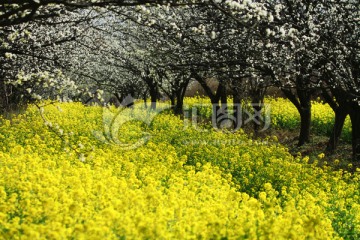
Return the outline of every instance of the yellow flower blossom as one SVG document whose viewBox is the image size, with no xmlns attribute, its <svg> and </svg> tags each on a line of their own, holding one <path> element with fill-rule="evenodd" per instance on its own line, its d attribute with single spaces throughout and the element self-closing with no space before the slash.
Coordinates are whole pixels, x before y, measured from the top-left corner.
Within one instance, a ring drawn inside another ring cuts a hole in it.
<svg viewBox="0 0 360 240">
<path fill-rule="evenodd" d="M 228 133 L 182 128 L 183 122 L 179 117 L 166 113 L 158 114 L 148 127 L 134 121 L 122 126 L 120 134 L 125 141 L 136 141 L 144 131 L 151 135 L 149 141 L 136 149 L 124 150 L 120 145 L 101 142 L 93 133 L 104 130 L 101 107 L 85 106 L 79 103 L 57 103 L 44 107 L 42 114 L 51 125 L 63 130 L 61 134 L 45 125 L 39 111 L 31 104 L 25 113 L 14 117 L 11 123 L 1 118 L 0 137 L 0 239 L 210 239 L 337 239 L 358 238 L 360 234 L 360 200 L 358 174 L 318 168 L 315 164 L 307 164 L 308 158 L 294 157 L 280 144 L 260 144 L 256 141 L 250 141 L 245 133 Z M 277 122 L 292 121 L 292 110 L 283 108 L 290 116 L 277 118 Z M 186 99 L 189 105 L 208 101 L 200 98 Z M 272 100 L 274 104 L 284 104 L 283 100 Z M 83 156 L 87 161 L 80 161 L 78 156 Z"/>
</svg>

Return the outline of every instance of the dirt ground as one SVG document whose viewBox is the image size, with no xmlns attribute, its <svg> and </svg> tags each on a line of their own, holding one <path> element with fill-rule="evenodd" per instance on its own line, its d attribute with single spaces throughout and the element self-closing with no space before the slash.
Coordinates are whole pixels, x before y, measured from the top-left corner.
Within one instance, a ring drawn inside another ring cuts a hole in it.
<svg viewBox="0 0 360 240">
<path fill-rule="evenodd" d="M 263 139 L 270 136 L 276 136 L 278 142 L 287 147 L 292 155 L 297 156 L 300 154 L 304 157 L 309 155 L 309 162 L 312 163 L 315 159 L 319 162 L 319 166 L 329 165 L 335 169 L 341 169 L 352 172 L 357 170 L 355 169 L 360 167 L 360 163 L 352 161 L 352 148 L 351 143 L 345 142 L 341 140 L 338 147 L 335 152 L 331 154 L 326 152 L 326 148 L 329 137 L 320 135 L 312 134 L 310 142 L 300 147 L 297 146 L 298 140 L 298 136 L 299 132 L 295 130 L 291 131 L 282 129 L 271 129 L 257 135 L 259 136 L 254 136 L 252 129 L 245 129 L 245 132 L 251 136 L 256 139 Z M 318 155 L 322 154 L 326 155 L 319 161 Z"/>
</svg>

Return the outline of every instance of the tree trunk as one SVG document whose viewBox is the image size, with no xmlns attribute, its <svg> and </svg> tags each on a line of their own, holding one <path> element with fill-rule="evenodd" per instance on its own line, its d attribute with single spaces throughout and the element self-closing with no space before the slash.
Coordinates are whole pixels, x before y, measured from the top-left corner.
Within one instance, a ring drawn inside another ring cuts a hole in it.
<svg viewBox="0 0 360 240">
<path fill-rule="evenodd" d="M 6 84 L 3 80 L 1 83 L 2 83 L 2 90 L 1 88 L 2 92 L 1 97 L 2 102 L 1 105 L 3 106 L 1 106 L 4 113 L 8 111 L 9 105 L 8 93 Z"/>
<path fill-rule="evenodd" d="M 171 105 L 174 106 L 174 113 L 175 115 L 179 115 L 183 114 L 183 103 L 182 92 L 181 90 L 176 92 L 176 104 L 175 101 L 175 97 L 174 100 L 174 104 Z"/>
<path fill-rule="evenodd" d="M 337 90 L 333 89 L 332 91 L 328 91 L 328 89 L 324 88 L 322 90 L 322 95 L 326 101 L 332 109 L 335 115 L 335 120 L 331 134 L 329 140 L 327 144 L 326 151 L 331 154 L 335 151 L 338 145 L 341 134 L 346 117 L 349 113 L 350 109 L 349 107 L 349 103 L 343 98 L 344 94 L 339 94 Z M 334 97 L 334 96 L 336 96 L 336 101 Z"/>
<path fill-rule="evenodd" d="M 226 95 L 226 85 L 222 82 L 220 81 L 216 91 L 214 94 L 213 92 L 206 82 L 206 79 L 202 77 L 193 70 L 192 71 L 192 77 L 196 79 L 200 84 L 203 88 L 209 98 L 210 98 L 212 106 L 212 124 L 214 128 L 217 128 L 227 121 L 229 120 L 227 113 L 225 112 L 227 103 Z M 220 107 L 219 102 L 221 99 L 222 106 L 223 108 Z"/>
<path fill-rule="evenodd" d="M 151 109 L 155 110 L 156 108 L 157 99 L 158 93 L 156 89 L 150 89 L 151 106 Z"/>
<path fill-rule="evenodd" d="M 144 107 L 147 108 L 148 107 L 147 104 L 147 95 L 146 90 L 143 94 Z"/>
<path fill-rule="evenodd" d="M 283 89 L 282 90 L 286 97 L 294 104 L 298 111 L 300 115 L 301 122 L 298 146 L 301 146 L 310 141 L 311 116 L 311 95 L 310 91 L 304 90 L 298 88 L 297 91 L 299 98 L 296 97 L 296 96 L 291 90 Z"/>
<path fill-rule="evenodd" d="M 260 113 L 262 109 L 262 106 L 260 105 L 253 105 L 254 113 L 255 114 L 254 119 L 254 123 L 253 125 L 255 136 L 258 136 L 259 131 L 261 122 L 260 115 L 259 115 L 255 113 Z"/>
<path fill-rule="evenodd" d="M 301 122 L 300 131 L 299 137 L 298 146 L 301 146 L 308 142 L 310 142 L 310 136 L 311 118 L 311 105 L 310 105 L 302 108 L 299 113 L 300 113 Z"/>
<path fill-rule="evenodd" d="M 341 134 L 344 124 L 346 117 L 348 114 L 348 110 L 344 108 L 340 107 L 339 107 L 334 111 L 335 115 L 335 120 L 331 135 L 328 143 L 326 149 L 327 152 L 332 153 L 335 151 L 338 145 Z"/>
<path fill-rule="evenodd" d="M 174 108 L 175 108 L 176 103 L 175 98 L 175 96 L 174 95 L 170 95 L 169 97 L 171 102 L 171 107 Z"/>
<path fill-rule="evenodd" d="M 352 104 L 353 106 L 350 111 L 350 116 L 352 127 L 352 141 L 353 157 L 354 161 L 360 161 L 360 107 L 357 103 L 357 102 Z"/>
<path fill-rule="evenodd" d="M 262 88 L 258 88 L 251 91 L 252 105 L 254 112 L 254 122 L 253 126 L 255 135 L 256 137 L 258 133 L 261 125 L 261 113 L 264 101 L 265 94 L 266 90 L 266 88 L 260 89 Z"/>
<path fill-rule="evenodd" d="M 192 74 L 191 76 L 197 81 L 198 81 L 204 90 L 206 94 L 210 99 L 212 104 L 218 104 L 220 99 L 220 93 L 222 92 L 223 84 L 220 82 L 218 86 L 215 94 L 213 93 L 211 89 L 207 84 L 206 79 L 202 77 L 193 70 L 192 69 Z"/>
<path fill-rule="evenodd" d="M 219 94 L 216 95 L 218 95 L 220 99 L 221 107 L 219 105 L 219 110 L 221 111 L 222 117 L 225 121 L 231 121 L 231 119 L 229 115 L 227 99 L 227 95 L 226 86 L 222 85 L 219 89 Z M 229 122 L 227 123 L 224 124 L 230 124 Z"/>
<path fill-rule="evenodd" d="M 236 87 L 234 87 L 232 88 L 233 94 L 233 110 L 234 126 L 234 130 L 238 130 L 239 129 L 243 126 L 243 122 L 241 104 L 241 97 L 239 91 Z"/>
<path fill-rule="evenodd" d="M 221 105 L 223 109 L 226 109 L 227 107 L 227 93 L 226 88 L 225 86 L 221 88 L 220 97 Z"/>
<path fill-rule="evenodd" d="M 176 104 L 174 110 L 174 114 L 177 115 L 182 115 L 183 113 L 183 99 L 179 98 L 178 98 L 176 102 Z"/>
<path fill-rule="evenodd" d="M 176 115 L 183 115 L 183 107 L 184 99 L 186 91 L 186 90 L 189 80 L 182 85 L 180 89 L 176 94 L 176 103 L 175 107 L 174 112 Z"/>
<path fill-rule="evenodd" d="M 149 71 L 147 71 L 147 76 L 143 77 L 142 79 L 147 85 L 149 89 L 149 91 L 151 102 L 151 109 L 155 110 L 156 108 L 156 104 L 158 96 L 159 91 L 158 90 L 158 84 L 154 79 L 153 77 L 149 76 Z"/>
<path fill-rule="evenodd" d="M 120 93 L 114 93 L 114 95 L 120 104 L 121 104 L 124 98 L 123 97 Z"/>
</svg>

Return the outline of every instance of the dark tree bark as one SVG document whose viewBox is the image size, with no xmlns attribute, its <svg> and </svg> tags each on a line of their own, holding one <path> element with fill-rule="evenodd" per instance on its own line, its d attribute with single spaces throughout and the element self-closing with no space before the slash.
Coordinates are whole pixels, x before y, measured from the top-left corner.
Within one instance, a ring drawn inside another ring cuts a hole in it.
<svg viewBox="0 0 360 240">
<path fill-rule="evenodd" d="M 228 110 L 227 93 L 226 86 L 220 83 L 217 92 L 218 90 L 218 95 L 220 99 L 219 98 L 221 105 L 220 107 L 217 103 L 216 108 L 216 114 L 221 114 L 223 119 L 225 119 L 225 121 L 230 120 L 230 118 Z"/>
<path fill-rule="evenodd" d="M 146 76 L 142 78 L 145 83 L 147 84 L 149 91 L 151 101 L 151 105 L 150 108 L 154 110 L 156 109 L 157 101 L 159 94 L 158 84 L 154 78 L 148 75 L 150 74 L 149 71 L 148 72 L 147 76 Z"/>
<path fill-rule="evenodd" d="M 144 107 L 147 108 L 148 107 L 147 104 L 147 91 L 144 91 L 143 95 L 142 96 L 144 103 Z"/>
<path fill-rule="evenodd" d="M 311 118 L 311 104 L 309 100 L 309 103 L 305 105 L 305 106 L 301 108 L 300 113 L 301 122 L 299 139 L 298 144 L 298 146 L 301 146 L 305 144 L 306 143 L 310 142 L 310 136 Z"/>
<path fill-rule="evenodd" d="M 215 94 L 212 90 L 208 85 L 205 78 L 204 78 L 198 74 L 194 71 L 192 71 L 192 77 L 200 83 L 208 97 L 210 98 L 212 106 L 212 123 L 214 127 L 222 123 L 218 121 L 221 115 L 221 119 L 228 119 L 228 117 L 224 111 L 222 111 L 226 109 L 221 109 L 219 103 L 220 99 L 222 103 L 222 106 L 226 107 L 227 103 L 226 96 L 227 98 L 226 91 L 226 87 L 224 83 L 220 81 L 217 88 Z"/>
<path fill-rule="evenodd" d="M 347 109 L 345 108 L 339 107 L 334 111 L 335 115 L 335 120 L 334 124 L 326 149 L 327 152 L 332 153 L 335 151 L 338 145 L 339 141 L 342 131 L 344 124 L 346 118 L 349 113 Z"/>
<path fill-rule="evenodd" d="M 194 71 L 192 71 L 192 77 L 197 81 L 198 81 L 204 90 L 206 94 L 210 99 L 212 104 L 219 104 L 220 98 L 224 87 L 225 87 L 223 83 L 221 82 L 220 81 L 215 94 L 212 90 L 208 85 L 205 78 L 204 78 Z"/>
<path fill-rule="evenodd" d="M 262 110 L 266 89 L 267 88 L 263 88 L 257 87 L 256 88 L 250 91 L 252 103 L 254 104 L 252 106 L 254 110 L 254 113 L 260 113 Z M 259 114 L 255 114 L 254 118 L 254 122 L 253 126 L 255 134 L 256 135 L 258 134 L 261 124 L 261 117 Z"/>
<path fill-rule="evenodd" d="M 357 102 L 353 102 L 351 108 L 350 113 L 350 117 L 352 125 L 352 141 L 353 157 L 354 161 L 360 161 L 360 107 Z"/>
<path fill-rule="evenodd" d="M 131 94 L 127 95 L 125 94 L 127 93 L 121 93 L 117 92 L 119 93 L 114 93 L 115 98 L 116 96 L 117 102 L 116 104 L 115 102 L 115 106 L 120 106 L 120 105 L 127 108 L 133 108 L 134 106 L 134 100 Z"/>
<path fill-rule="evenodd" d="M 6 112 L 9 108 L 8 92 L 7 87 L 5 83 L 5 82 L 2 81 L 1 84 L 1 95 L 0 99 L 1 97 L 1 102 L 2 112 Z"/>
<path fill-rule="evenodd" d="M 177 115 L 183 115 L 183 107 L 184 99 L 186 91 L 187 88 L 191 78 L 187 78 L 185 81 L 181 82 L 180 87 L 176 93 L 176 104 L 174 109 L 174 113 Z"/>
<path fill-rule="evenodd" d="M 149 92 L 150 94 L 151 104 L 150 108 L 154 110 L 156 109 L 158 94 L 158 92 L 157 87 L 153 87 L 151 88 L 150 88 Z"/>
<path fill-rule="evenodd" d="M 298 99 L 296 96 L 291 90 L 282 88 L 282 91 L 289 100 L 294 104 L 298 111 L 299 112 L 301 121 L 299 138 L 298 142 L 298 146 L 301 146 L 310 141 L 311 116 L 311 91 L 307 89 L 300 88 L 296 88 L 296 92 L 298 96 Z"/>
<path fill-rule="evenodd" d="M 323 88 L 322 91 L 322 95 L 334 112 L 335 116 L 335 119 L 332 131 L 329 140 L 327 144 L 326 151 L 331 154 L 335 151 L 338 145 L 344 124 L 346 118 L 349 113 L 350 110 L 349 103 L 338 94 L 336 89 L 335 89 L 330 92 Z M 338 95 L 336 101 L 332 92 Z"/>
<path fill-rule="evenodd" d="M 233 108 L 234 126 L 234 130 L 237 130 L 244 126 L 244 116 L 242 106 L 242 102 L 241 102 L 244 98 L 246 94 L 246 86 L 243 81 L 245 79 L 241 78 L 235 79 L 231 77 L 232 81 L 231 82 L 231 90 L 233 97 Z"/>
<path fill-rule="evenodd" d="M 233 110 L 234 126 L 234 130 L 238 130 L 239 128 L 243 126 L 243 122 L 241 108 L 240 110 L 241 104 L 241 96 L 239 87 L 238 87 L 234 84 L 233 83 L 231 90 L 232 90 L 233 98 Z"/>
<path fill-rule="evenodd" d="M 185 73 L 181 73 L 177 76 L 180 77 L 174 81 L 170 81 L 170 90 L 165 88 L 160 85 L 160 87 L 165 93 L 169 98 L 171 102 L 171 107 L 175 115 L 182 115 L 183 113 L 183 104 L 186 91 L 186 90 L 191 79 L 191 77 L 187 76 L 184 77 Z M 163 77 L 167 77 L 166 74 L 163 74 Z"/>
<path fill-rule="evenodd" d="M 222 108 L 225 109 L 227 108 L 227 91 L 225 86 L 221 89 L 220 96 L 220 100 Z"/>
<path fill-rule="evenodd" d="M 174 107 L 176 103 L 175 96 L 173 95 L 171 95 L 169 96 L 172 108 L 174 108 Z"/>
<path fill-rule="evenodd" d="M 121 104 L 123 100 L 123 96 L 119 93 L 114 93 L 114 95 L 120 104 Z"/>
<path fill-rule="evenodd" d="M 183 113 L 183 104 L 184 96 L 183 92 L 186 92 L 182 90 L 183 91 L 178 91 L 176 95 L 176 103 L 174 105 L 174 113 L 177 115 L 182 115 Z"/>
</svg>

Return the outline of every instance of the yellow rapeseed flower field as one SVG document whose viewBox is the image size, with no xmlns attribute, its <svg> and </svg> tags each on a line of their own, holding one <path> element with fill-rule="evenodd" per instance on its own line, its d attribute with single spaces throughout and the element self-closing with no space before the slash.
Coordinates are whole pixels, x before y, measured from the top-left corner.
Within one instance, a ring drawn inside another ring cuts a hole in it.
<svg viewBox="0 0 360 240">
<path fill-rule="evenodd" d="M 291 102 L 286 99 L 282 98 L 265 97 L 265 103 L 271 115 L 271 126 L 274 128 L 278 128 L 292 130 L 297 130 L 300 126 L 300 116 L 295 106 Z M 312 101 L 312 120 L 311 131 L 316 134 L 323 135 L 328 135 L 331 133 L 334 121 L 334 114 L 329 105 L 321 101 Z M 185 108 L 191 109 L 195 106 L 198 110 L 198 114 L 207 118 L 211 119 L 212 109 L 209 98 L 194 97 L 192 98 L 185 98 Z M 350 142 L 351 140 L 351 125 L 350 118 L 347 117 L 343 128 L 342 137 L 345 141 Z M 247 106 L 248 102 L 242 101 L 242 106 Z M 232 106 L 232 99 L 228 99 L 229 106 Z M 251 105 L 247 107 L 251 112 Z"/>
<path fill-rule="evenodd" d="M 271 109 L 271 119 L 273 126 L 292 130 L 299 128 L 300 124 L 300 117 L 294 105 L 289 101 L 285 99 L 281 98 L 266 98 L 265 102 L 270 105 Z M 334 115 L 333 111 L 330 106 L 320 101 L 312 101 L 312 132 L 322 135 L 328 135 L 331 133 L 334 122 Z M 347 117 L 344 126 L 342 135 L 343 139 L 350 142 L 351 140 L 351 126 L 350 119 L 351 118 Z"/>
<path fill-rule="evenodd" d="M 157 114 L 149 124 L 144 124 L 140 121 L 130 121 L 119 127 L 115 137 L 111 130 L 112 138 L 131 143 L 147 135 L 143 144 L 130 150 L 109 140 L 104 129 L 104 109 L 96 106 L 84 106 L 79 103 L 54 103 L 39 110 L 33 105 L 29 106 L 26 112 L 10 119 L 0 118 L 0 239 L 356 239 L 360 237 L 359 173 L 336 171 L 327 167 L 320 169 L 314 164 L 308 164 L 306 157 L 292 157 L 285 147 L 270 139 L 266 142 L 251 141 L 242 131 L 229 133 L 212 130 L 200 131 L 191 127 L 184 127 L 183 119 L 166 112 Z M 96 133 L 105 132 L 106 141 L 102 141 Z M 139 109 L 132 109 L 129 114 L 138 114 Z"/>
</svg>

